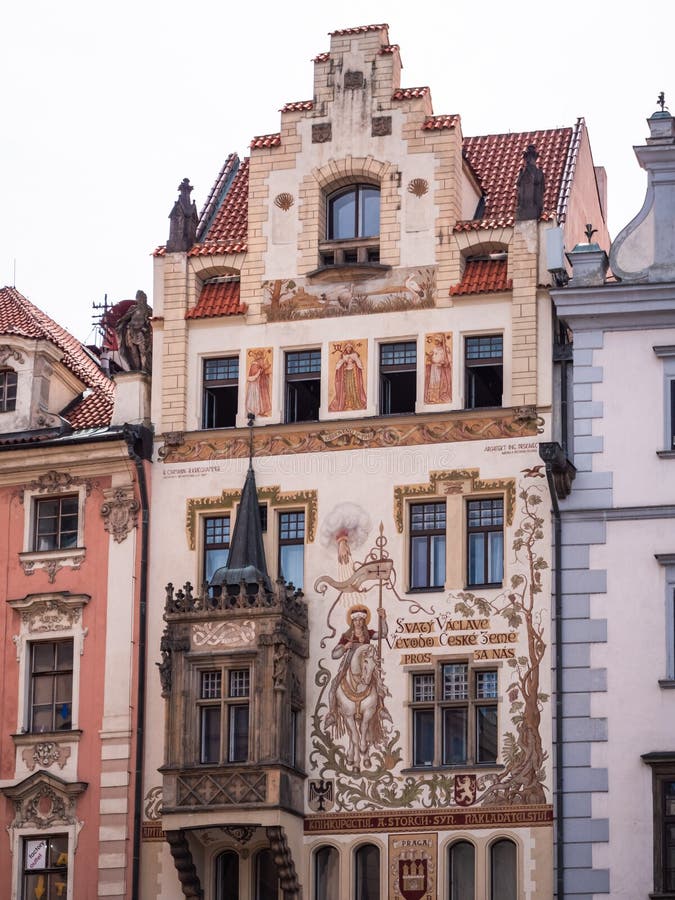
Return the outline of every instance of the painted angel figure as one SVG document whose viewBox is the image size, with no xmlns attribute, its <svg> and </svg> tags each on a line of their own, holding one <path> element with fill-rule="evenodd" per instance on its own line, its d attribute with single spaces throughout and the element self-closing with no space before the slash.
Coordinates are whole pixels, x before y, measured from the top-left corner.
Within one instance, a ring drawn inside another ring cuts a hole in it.
<svg viewBox="0 0 675 900">
<path fill-rule="evenodd" d="M 260 349 L 252 352 L 246 380 L 246 412 L 262 417 L 269 417 L 271 413 L 270 370 L 266 357 L 265 350 Z"/>
<path fill-rule="evenodd" d="M 364 378 L 363 363 L 359 354 L 352 342 L 345 344 L 335 368 L 335 391 L 334 396 L 328 408 L 332 412 L 362 409 L 366 408 L 366 393 L 364 385 Z"/>
<path fill-rule="evenodd" d="M 425 403 L 446 403 L 452 400 L 452 360 L 446 344 L 445 336 L 441 334 L 433 335 L 431 348 L 426 354 Z"/>
</svg>

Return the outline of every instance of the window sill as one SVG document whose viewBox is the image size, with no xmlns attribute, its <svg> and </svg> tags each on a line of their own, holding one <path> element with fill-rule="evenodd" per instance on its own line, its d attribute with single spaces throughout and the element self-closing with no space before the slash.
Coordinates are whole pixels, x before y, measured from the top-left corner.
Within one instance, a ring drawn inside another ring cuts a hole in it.
<svg viewBox="0 0 675 900">
<path fill-rule="evenodd" d="M 675 459 L 675 450 L 660 450 L 656 451 L 656 455 L 662 459 Z M 675 897 L 675 893 L 671 895 L 649 895 L 652 896 L 671 896 Z"/>
<path fill-rule="evenodd" d="M 658 684 L 661 689 L 669 690 L 670 689 L 675 689 L 675 679 L 659 679 Z"/>
<path fill-rule="evenodd" d="M 495 763 L 465 763 L 467 764 L 449 765 L 443 766 L 439 765 L 433 766 L 415 766 L 407 768 L 401 770 L 401 774 L 417 774 L 429 772 L 436 773 L 451 771 L 457 773 L 463 772 L 472 773 L 476 771 L 483 773 L 487 771 L 499 772 L 504 770 L 504 765 Z"/>
<path fill-rule="evenodd" d="M 391 266 L 379 263 L 368 262 L 364 263 L 347 263 L 332 265 L 322 265 L 308 273 L 306 277 L 316 282 L 342 282 L 353 277 L 375 277 L 383 275 L 391 270 Z"/>
<path fill-rule="evenodd" d="M 65 730 L 42 732 L 24 732 L 13 734 L 11 736 L 15 746 L 28 746 L 45 742 L 79 742 L 83 733 L 82 729 L 63 729 Z"/>
<path fill-rule="evenodd" d="M 439 593 L 445 591 L 445 585 L 438 585 L 440 586 L 424 587 L 414 587 L 407 588 L 406 593 L 412 594 L 431 593 Z"/>
<path fill-rule="evenodd" d="M 473 592 L 477 590 L 499 590 L 503 589 L 503 581 L 498 583 L 491 583 L 469 584 L 465 585 L 464 590 L 468 592 Z"/>
<path fill-rule="evenodd" d="M 32 551 L 19 553 L 19 561 L 25 575 L 30 576 L 36 571 L 41 569 L 47 572 L 50 583 L 54 582 L 56 573 L 65 566 L 75 569 L 79 569 L 86 554 L 86 550 L 82 547 L 45 551 Z"/>
</svg>

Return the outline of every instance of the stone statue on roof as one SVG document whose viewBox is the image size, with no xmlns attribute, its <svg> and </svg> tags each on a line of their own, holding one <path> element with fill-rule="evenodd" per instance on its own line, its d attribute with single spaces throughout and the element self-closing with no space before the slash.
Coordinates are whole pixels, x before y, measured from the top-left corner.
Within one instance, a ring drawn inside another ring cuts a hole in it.
<svg viewBox="0 0 675 900">
<path fill-rule="evenodd" d="M 140 371 L 150 374 L 152 370 L 152 332 L 151 319 L 152 311 L 147 302 L 147 295 L 139 289 L 136 294 L 135 302 L 120 318 L 115 326 L 118 342 L 120 360 L 125 371 Z"/>
<path fill-rule="evenodd" d="M 543 170 L 537 166 L 536 161 L 538 154 L 534 145 L 530 144 L 523 154 L 525 163 L 519 174 L 517 184 L 518 189 L 517 200 L 516 221 L 529 220 L 538 220 L 543 212 L 545 181 Z"/>
</svg>

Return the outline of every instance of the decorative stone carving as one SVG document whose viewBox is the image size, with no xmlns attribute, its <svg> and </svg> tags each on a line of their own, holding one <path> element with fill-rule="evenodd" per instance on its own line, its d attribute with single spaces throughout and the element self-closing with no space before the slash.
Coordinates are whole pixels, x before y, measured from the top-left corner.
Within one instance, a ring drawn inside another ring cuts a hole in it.
<svg viewBox="0 0 675 900">
<path fill-rule="evenodd" d="M 346 71 L 344 77 L 344 86 L 345 90 L 355 90 L 363 88 L 365 84 L 365 79 L 362 71 Z"/>
<path fill-rule="evenodd" d="M 250 840 L 256 829 L 254 826 L 242 825 L 235 825 L 221 826 L 221 831 L 228 835 L 241 845 L 246 845 Z"/>
<path fill-rule="evenodd" d="M 50 599 L 36 600 L 28 607 L 21 610 L 22 621 L 27 627 L 28 633 L 56 632 L 70 629 L 81 619 L 81 606 L 72 606 L 55 597 Z"/>
<path fill-rule="evenodd" d="M 59 493 L 68 491 L 79 485 L 85 485 L 87 495 L 91 494 L 91 490 L 95 483 L 90 479 L 86 479 L 75 477 L 66 472 L 59 472 L 55 470 L 50 470 L 33 481 L 25 485 L 25 489 L 39 493 Z"/>
<path fill-rule="evenodd" d="M 286 211 L 290 209 L 294 203 L 294 198 L 290 193 L 286 192 L 282 192 L 275 197 L 274 202 L 277 207 L 284 211 Z"/>
<path fill-rule="evenodd" d="M 104 520 L 105 530 L 112 535 L 115 541 L 119 543 L 125 540 L 132 528 L 137 528 L 137 516 L 140 505 L 134 494 L 132 485 L 122 487 L 118 487 L 104 491 L 105 500 L 101 507 L 101 514 Z"/>
<path fill-rule="evenodd" d="M 255 771 L 240 771 L 232 773 L 219 773 L 182 774 L 176 778 L 176 789 L 177 805 L 181 807 L 228 806 L 252 803 L 257 804 L 267 802 L 267 776 L 265 772 Z"/>
<path fill-rule="evenodd" d="M 26 747 L 22 752 L 22 757 L 28 769 L 32 772 L 36 766 L 47 770 L 53 763 L 58 763 L 59 768 L 63 769 L 71 754 L 71 748 L 65 745 L 59 744 L 53 741 L 44 741 L 36 744 L 32 747 Z"/>
<path fill-rule="evenodd" d="M 167 626 L 160 641 L 161 662 L 157 663 L 162 691 L 162 697 L 166 698 L 170 697 L 172 684 L 172 654 L 175 652 L 183 652 L 190 649 L 190 643 L 189 639 L 183 635 L 170 634 Z"/>
<path fill-rule="evenodd" d="M 186 835 L 184 829 L 166 831 L 166 837 L 184 896 L 196 900 L 202 900 L 203 894 L 199 877 L 195 866 Z"/>
<path fill-rule="evenodd" d="M 373 116 L 371 124 L 371 135 L 374 137 L 391 135 L 392 131 L 392 120 L 391 116 Z"/>
<path fill-rule="evenodd" d="M 17 350 L 11 347 L 7 344 L 2 344 L 0 347 L 0 365 L 6 365 L 9 359 L 13 359 L 22 364 L 24 363 L 24 356 Z"/>
<path fill-rule="evenodd" d="M 30 576 L 39 570 L 45 570 L 48 576 L 49 583 L 53 585 L 57 572 L 66 565 L 78 571 L 82 563 L 85 552 L 81 547 L 73 551 L 50 551 L 49 553 L 31 552 L 19 555 L 19 561 L 25 575 Z"/>
<path fill-rule="evenodd" d="M 192 625 L 192 642 L 195 647 L 212 646 L 233 646 L 251 644 L 255 639 L 255 623 L 249 619 L 241 622 L 206 622 Z"/>
<path fill-rule="evenodd" d="M 175 431 L 173 432 L 166 432 L 164 435 L 164 443 L 158 450 L 158 455 L 159 459 L 164 460 L 171 451 L 172 448 L 179 447 L 184 443 L 185 437 L 185 432 L 181 431 Z"/>
<path fill-rule="evenodd" d="M 37 772 L 15 786 L 3 788 L 2 792 L 15 804 L 15 817 L 10 828 L 23 828 L 29 826 L 42 830 L 58 825 L 78 825 L 75 813 L 76 799 L 88 787 L 84 782 L 66 782 L 56 776 L 43 772 Z"/>
<path fill-rule="evenodd" d="M 136 292 L 135 303 L 120 317 L 115 326 L 118 340 L 120 358 L 126 371 L 139 371 L 147 373 L 152 373 L 152 330 L 151 321 L 152 311 L 147 302 L 147 296 L 142 290 Z"/>
<path fill-rule="evenodd" d="M 518 187 L 516 221 L 529 220 L 538 220 L 543 210 L 545 183 L 544 171 L 535 164 L 538 154 L 534 145 L 530 144 L 523 154 L 525 163 L 518 177 Z"/>
<path fill-rule="evenodd" d="M 162 811 L 162 786 L 154 786 L 148 790 L 144 798 L 144 811 L 146 819 L 152 821 L 156 821 L 161 819 Z"/>
<path fill-rule="evenodd" d="M 332 137 L 332 126 L 330 122 L 325 123 L 312 124 L 312 143 L 323 143 L 331 141 Z"/>
<path fill-rule="evenodd" d="M 274 689 L 278 691 L 286 691 L 287 687 L 288 661 L 291 655 L 289 648 L 286 644 L 281 642 L 274 645 L 273 666 L 273 677 Z"/>
<path fill-rule="evenodd" d="M 414 178 L 409 183 L 407 187 L 408 192 L 419 198 L 428 193 L 429 188 L 428 181 L 423 178 Z"/>
<path fill-rule="evenodd" d="M 284 828 L 280 826 L 268 826 L 266 831 L 277 866 L 281 888 L 285 892 L 298 895 L 300 888 L 299 882 L 292 855 Z"/>
</svg>

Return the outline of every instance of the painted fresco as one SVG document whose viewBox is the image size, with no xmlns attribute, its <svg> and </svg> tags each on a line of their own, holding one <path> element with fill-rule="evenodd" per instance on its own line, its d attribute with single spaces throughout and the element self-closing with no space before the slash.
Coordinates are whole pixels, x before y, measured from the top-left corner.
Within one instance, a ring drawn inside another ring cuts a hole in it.
<svg viewBox="0 0 675 900">
<path fill-rule="evenodd" d="M 264 281 L 262 285 L 264 295 L 263 310 L 269 322 L 379 313 L 434 307 L 436 294 L 436 273 L 433 267 L 421 268 L 399 269 L 373 277 L 355 275 L 350 282 L 332 283 L 311 281 L 305 278 Z"/>
<path fill-rule="evenodd" d="M 388 897 L 392 900 L 437 900 L 437 834 L 410 833 L 389 835 L 389 852 L 388 857 L 389 879 Z"/>
<path fill-rule="evenodd" d="M 352 340 L 343 342 L 330 342 L 329 347 L 329 394 L 330 398 L 329 407 L 329 412 L 341 412 L 365 409 L 367 404 L 366 392 L 367 374 L 367 340 Z"/>
<path fill-rule="evenodd" d="M 424 397 L 425 403 L 432 404 L 449 403 L 452 399 L 452 382 L 453 338 L 452 333 L 434 333 L 425 335 L 425 376 Z"/>
<path fill-rule="evenodd" d="M 246 412 L 262 418 L 270 416 L 272 411 L 271 393 L 273 348 L 254 348 L 247 350 L 246 361 L 246 380 L 245 403 Z"/>
<path fill-rule="evenodd" d="M 374 531 L 366 511 L 353 502 L 337 505 L 320 528 L 323 546 L 335 545 L 337 565 L 333 572 L 317 579 L 314 588 L 325 609 L 315 679 L 317 698 L 311 720 L 310 768 L 317 776 L 309 782 L 310 806 L 314 811 L 339 813 L 420 808 L 452 807 L 459 823 L 461 808 L 538 808 L 547 803 L 546 773 L 548 760 L 540 728 L 542 710 L 550 697 L 540 689 L 546 650 L 545 629 L 549 610 L 542 605 L 542 576 L 548 565 L 542 554 L 545 541 L 541 504 L 545 502 L 545 487 L 531 483 L 537 472 L 520 481 L 513 524 L 506 532 L 512 550 L 508 567 L 509 581 L 500 592 L 486 597 L 466 591 L 451 592 L 441 601 L 426 602 L 420 595 L 400 596 L 397 587 L 397 564 L 390 554 L 383 523 Z M 411 771 L 407 737 L 409 724 L 391 716 L 408 692 L 401 682 L 403 667 L 425 665 L 429 672 L 440 658 L 445 662 L 499 660 L 499 763 L 489 772 L 467 763 L 475 772 L 430 767 Z"/>
</svg>

